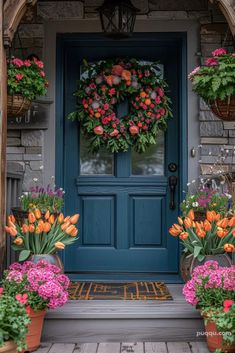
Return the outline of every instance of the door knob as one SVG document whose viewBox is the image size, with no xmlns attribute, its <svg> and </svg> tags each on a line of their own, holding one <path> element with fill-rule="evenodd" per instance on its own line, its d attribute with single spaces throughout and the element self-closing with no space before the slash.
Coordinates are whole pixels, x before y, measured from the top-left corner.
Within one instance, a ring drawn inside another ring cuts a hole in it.
<svg viewBox="0 0 235 353">
<path fill-rule="evenodd" d="M 168 170 L 173 173 L 177 171 L 178 167 L 176 163 L 170 163 L 168 166 Z"/>
<path fill-rule="evenodd" d="M 168 179 L 169 186 L 170 190 L 170 202 L 169 207 L 172 211 L 173 210 L 176 208 L 175 201 L 175 192 L 178 181 L 178 178 L 175 176 L 170 176 Z"/>
</svg>

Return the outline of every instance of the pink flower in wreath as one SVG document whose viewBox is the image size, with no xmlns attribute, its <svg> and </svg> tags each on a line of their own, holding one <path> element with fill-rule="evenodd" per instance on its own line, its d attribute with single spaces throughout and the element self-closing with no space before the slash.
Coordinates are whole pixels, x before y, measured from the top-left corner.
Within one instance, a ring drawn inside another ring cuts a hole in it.
<svg viewBox="0 0 235 353">
<path fill-rule="evenodd" d="M 164 90 L 162 88 L 158 87 L 157 90 L 159 96 L 162 97 L 165 95 Z"/>
<path fill-rule="evenodd" d="M 218 60 L 215 58 L 209 58 L 207 59 L 205 64 L 207 65 L 205 66 L 217 66 L 218 64 Z"/>
<path fill-rule="evenodd" d="M 112 69 L 112 74 L 116 75 L 121 76 L 122 73 L 124 69 L 121 65 L 114 65 Z"/>
<path fill-rule="evenodd" d="M 20 67 L 24 65 L 22 64 L 24 64 L 22 60 L 17 58 L 14 58 L 12 61 L 12 62 L 15 66 Z"/>
<path fill-rule="evenodd" d="M 17 73 L 19 74 L 15 74 L 17 75 L 15 76 L 18 81 L 22 80 L 24 76 L 22 73 Z"/>
<path fill-rule="evenodd" d="M 3 294 L 4 290 L 5 289 L 1 287 L 0 290 L 0 296 Z"/>
<path fill-rule="evenodd" d="M 223 55 L 227 54 L 227 51 L 223 48 L 219 48 L 215 50 L 212 52 L 212 54 L 214 57 L 217 56 Z"/>
<path fill-rule="evenodd" d="M 40 71 L 40 75 L 41 77 L 45 77 L 45 72 L 44 71 Z"/>
<path fill-rule="evenodd" d="M 155 103 L 158 104 L 162 101 L 161 100 L 160 96 L 157 96 L 155 100 Z"/>
<path fill-rule="evenodd" d="M 109 104 L 107 103 L 106 102 L 103 106 L 104 111 L 105 110 L 108 110 L 109 108 Z"/>
<path fill-rule="evenodd" d="M 116 89 L 115 88 L 111 88 L 109 91 L 109 95 L 111 96 L 115 95 L 116 91 Z"/>
</svg>

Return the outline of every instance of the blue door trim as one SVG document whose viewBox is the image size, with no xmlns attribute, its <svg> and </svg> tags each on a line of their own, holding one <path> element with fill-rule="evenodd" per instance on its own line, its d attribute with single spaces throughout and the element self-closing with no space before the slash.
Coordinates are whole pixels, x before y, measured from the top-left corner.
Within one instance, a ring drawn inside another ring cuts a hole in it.
<svg viewBox="0 0 235 353">
<path fill-rule="evenodd" d="M 71 46 L 74 42 L 78 40 L 86 43 L 86 46 L 89 46 L 89 41 L 93 41 L 97 39 L 97 41 L 108 40 L 101 34 L 94 34 L 90 33 L 82 34 L 77 33 L 75 34 L 57 34 L 56 67 L 56 164 L 55 168 L 56 184 L 64 187 L 65 182 L 64 177 L 64 123 L 66 118 L 65 115 L 63 103 L 64 99 L 64 70 L 65 59 L 64 52 L 67 46 Z M 180 78 L 179 111 L 181 119 L 179 120 L 180 125 L 179 129 L 180 135 L 179 137 L 181 142 L 179 149 L 180 161 L 180 188 L 179 192 L 180 200 L 183 200 L 183 191 L 187 182 L 188 176 L 188 153 L 187 149 L 188 143 L 187 133 L 188 129 L 187 116 L 188 109 L 187 104 L 187 32 L 173 32 L 171 33 L 135 33 L 131 39 L 136 41 L 145 39 L 157 41 L 158 40 L 165 43 L 174 40 L 180 44 L 181 51 L 180 52 L 181 57 Z M 179 275 L 169 273 L 168 275 L 163 275 L 163 279 L 161 275 L 158 279 L 162 279 L 171 282 L 179 282 L 180 278 Z M 110 275 L 110 280 L 116 280 L 125 279 L 125 276 L 130 280 L 130 275 L 119 275 Z M 77 276 L 71 272 L 71 277 Z M 137 274 L 132 274 L 133 280 Z M 95 273 L 92 278 L 96 279 Z M 153 279 L 150 273 L 149 278 Z M 148 275 L 145 275 L 146 279 L 148 279 Z M 126 42 L 129 40 L 122 40 Z M 103 182 L 108 182 L 108 180 Z"/>
</svg>

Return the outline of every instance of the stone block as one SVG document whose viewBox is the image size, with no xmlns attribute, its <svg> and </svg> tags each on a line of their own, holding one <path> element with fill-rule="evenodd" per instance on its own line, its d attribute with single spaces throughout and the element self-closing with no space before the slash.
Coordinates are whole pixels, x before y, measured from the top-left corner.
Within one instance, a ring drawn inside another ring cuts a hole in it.
<svg viewBox="0 0 235 353">
<path fill-rule="evenodd" d="M 218 47 L 221 45 L 221 35 L 219 34 L 205 34 L 207 35 L 202 34 L 200 37 L 201 41 L 201 43 L 205 43 L 212 44 L 216 43 Z"/>
<path fill-rule="evenodd" d="M 221 154 L 221 148 L 223 149 L 225 148 L 220 146 L 222 145 L 202 145 L 200 152 L 201 150 L 201 156 L 207 156 L 211 154 L 213 156 L 217 156 Z M 227 149 L 227 146 L 226 147 Z"/>
<path fill-rule="evenodd" d="M 23 154 L 7 154 L 6 157 L 7 161 L 23 161 Z"/>
<path fill-rule="evenodd" d="M 210 137 L 202 137 L 201 140 L 201 144 L 214 144 L 225 145 L 229 143 L 229 139 L 228 138 L 224 138 Z"/>
<path fill-rule="evenodd" d="M 219 164 L 221 167 L 221 161 L 220 157 L 216 156 L 202 156 L 200 161 L 202 162 L 200 163 L 211 164 Z M 223 163 L 224 164 L 231 164 L 235 162 L 235 161 L 232 156 L 227 156 Z"/>
<path fill-rule="evenodd" d="M 221 121 L 216 115 L 215 116 L 211 110 L 202 110 L 204 111 L 200 111 L 199 116 L 199 120 L 202 121 Z"/>
<path fill-rule="evenodd" d="M 21 138 L 22 146 L 31 147 L 38 146 L 42 146 L 43 144 L 43 132 L 40 130 L 26 131 L 28 130 L 22 130 L 22 134 Z"/>
<path fill-rule="evenodd" d="M 200 164 L 201 174 L 204 175 L 209 175 L 216 174 L 222 171 L 224 173 L 228 173 L 230 171 L 230 167 L 229 165 L 217 166 L 216 167 L 211 164 Z"/>
<path fill-rule="evenodd" d="M 29 163 L 31 169 L 34 170 L 43 170 L 43 166 L 42 161 L 30 161 L 30 165 Z"/>
<path fill-rule="evenodd" d="M 205 101 L 201 98 L 199 99 L 200 105 L 200 109 L 203 110 L 210 110 L 209 106 L 207 105 Z"/>
<path fill-rule="evenodd" d="M 11 138 L 7 138 L 7 146 L 20 146 L 21 144 L 21 139 L 19 138 L 9 137 Z"/>
<path fill-rule="evenodd" d="M 21 23 L 35 23 L 37 20 L 37 7 L 36 5 L 34 6 L 28 6 L 26 11 L 21 21 Z"/>
<path fill-rule="evenodd" d="M 182 11 L 180 10 L 189 11 L 202 11 L 207 9 L 207 2 L 203 0 L 192 0 L 194 1 L 182 0 L 175 1 L 169 0 L 149 0 L 149 9 L 151 10 L 162 11 L 166 10 L 173 11 Z"/>
<path fill-rule="evenodd" d="M 42 147 L 26 147 L 25 153 L 28 154 L 42 154 Z"/>
<path fill-rule="evenodd" d="M 225 121 L 223 122 L 224 128 L 225 129 L 231 130 L 235 129 L 235 121 Z"/>
<path fill-rule="evenodd" d="M 152 11 L 150 12 L 149 12 L 148 16 L 150 19 L 165 20 L 183 20 L 188 19 L 188 15 L 186 11 Z"/>
<path fill-rule="evenodd" d="M 212 34 L 216 35 L 220 34 L 224 36 L 224 33 L 226 33 L 228 26 L 226 23 L 209 23 L 211 24 L 206 24 L 201 26 L 200 33 L 203 34 Z"/>
<path fill-rule="evenodd" d="M 235 138 L 229 138 L 229 142 L 228 143 L 232 145 L 235 145 Z"/>
<path fill-rule="evenodd" d="M 223 123 L 220 121 L 216 122 L 212 121 L 214 122 L 201 122 L 200 125 L 200 136 L 203 137 L 224 137 L 228 136 L 228 131 L 223 129 Z"/>
<path fill-rule="evenodd" d="M 21 154 L 25 153 L 25 148 L 23 147 L 7 147 L 7 151 L 6 149 L 7 154 Z"/>
<path fill-rule="evenodd" d="M 8 130 L 7 133 L 7 138 L 12 137 L 20 137 L 21 135 L 21 134 L 20 130 Z"/>
<path fill-rule="evenodd" d="M 45 2 L 38 3 L 38 15 L 42 18 L 46 20 L 55 20 L 66 19 L 77 18 L 82 19 L 84 16 L 84 6 L 82 1 L 63 1 L 59 2 L 53 1 L 43 1 Z"/>
<path fill-rule="evenodd" d="M 7 164 L 7 172 L 12 173 L 19 173 L 23 174 L 23 173 L 25 169 L 25 163 L 23 162 L 16 162 L 8 161 Z"/>
<path fill-rule="evenodd" d="M 31 38 L 33 37 L 40 38 L 44 37 L 44 28 L 43 24 L 23 24 L 19 26 L 19 34 L 21 38 Z"/>
<path fill-rule="evenodd" d="M 32 180 L 35 178 L 38 180 L 37 184 L 42 184 L 43 180 L 42 173 L 41 171 L 35 171 L 30 168 L 30 166 L 26 165 L 24 177 L 23 185 L 22 187 L 23 191 L 27 191 L 36 183 Z"/>
<path fill-rule="evenodd" d="M 26 161 L 38 161 L 42 160 L 42 155 L 40 154 L 24 154 L 23 159 Z"/>
<path fill-rule="evenodd" d="M 235 135 L 235 130 L 228 130 L 229 134 L 229 137 L 233 137 L 234 139 Z"/>
</svg>

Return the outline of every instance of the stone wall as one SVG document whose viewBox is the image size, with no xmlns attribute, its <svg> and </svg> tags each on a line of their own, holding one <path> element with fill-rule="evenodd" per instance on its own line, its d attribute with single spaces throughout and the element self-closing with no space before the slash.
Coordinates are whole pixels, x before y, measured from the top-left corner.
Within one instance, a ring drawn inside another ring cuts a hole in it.
<svg viewBox="0 0 235 353">
<path fill-rule="evenodd" d="M 201 48 L 197 54 L 199 63 L 210 55 L 211 51 L 222 46 L 233 50 L 233 41 L 227 23 L 223 16 L 217 8 L 209 4 L 208 0 L 195 0 L 191 1 L 185 0 L 133 0 L 133 4 L 141 10 L 137 18 L 144 20 L 179 20 L 196 19 L 200 25 L 200 35 Z M 104 2 L 101 0 L 85 0 L 83 1 L 61 1 L 57 2 L 49 1 L 38 2 L 36 6 L 28 11 L 22 20 L 19 27 L 19 36 L 15 35 L 14 48 L 11 52 L 20 57 L 34 54 L 43 59 L 43 45 L 45 36 L 44 29 L 44 22 L 47 21 L 86 19 L 92 19 L 97 17 L 98 15 L 95 9 Z M 43 146 L 44 130 L 13 130 L 9 129 L 8 134 L 7 152 L 8 166 L 8 170 L 19 170 L 25 173 L 23 186 L 24 190 L 28 189 L 33 178 L 43 181 Z M 215 159 L 221 149 L 217 146 L 225 146 L 232 151 L 235 143 L 235 123 L 223 123 L 213 115 L 203 102 L 201 102 L 199 115 L 200 125 L 200 133 L 202 148 L 200 149 L 201 157 L 201 170 L 202 174 L 207 174 L 210 170 L 210 165 L 214 163 Z"/>
</svg>

